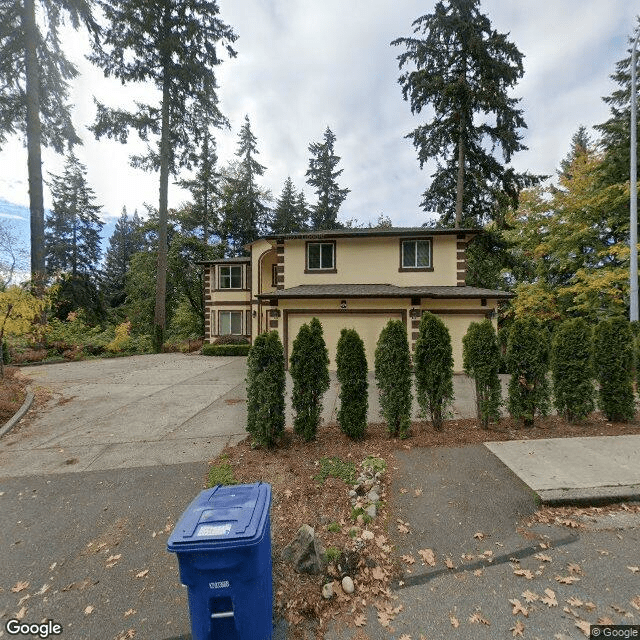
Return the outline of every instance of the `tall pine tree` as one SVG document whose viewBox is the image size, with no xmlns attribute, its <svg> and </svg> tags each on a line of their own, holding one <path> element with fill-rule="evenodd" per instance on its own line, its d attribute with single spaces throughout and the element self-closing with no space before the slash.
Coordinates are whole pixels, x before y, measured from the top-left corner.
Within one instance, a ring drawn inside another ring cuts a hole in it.
<svg viewBox="0 0 640 640">
<path fill-rule="evenodd" d="M 307 183 L 313 187 L 318 198 L 317 204 L 312 207 L 311 218 L 311 227 L 315 230 L 336 228 L 339 224 L 337 220 L 337 215 L 342 204 L 350 190 L 346 188 L 340 188 L 336 180 L 342 174 L 343 169 L 335 170 L 341 158 L 335 154 L 334 149 L 336 137 L 328 126 L 323 137 L 323 142 L 311 143 L 308 148 L 312 155 L 309 161 L 309 168 L 306 173 Z"/>
<path fill-rule="evenodd" d="M 126 82 L 152 82 L 161 93 L 160 104 L 138 104 L 135 112 L 109 108 L 98 102 L 97 119 L 92 129 L 96 137 L 108 136 L 125 143 L 132 128 L 144 139 L 155 135 L 156 146 L 148 148 L 146 155 L 131 157 L 133 166 L 159 172 L 160 193 L 158 210 L 159 218 L 157 271 L 153 338 L 155 351 L 160 351 L 163 343 L 166 321 L 167 232 L 168 192 L 169 173 L 176 174 L 181 167 L 190 165 L 192 147 L 201 143 L 203 118 L 216 127 L 227 123 L 218 107 L 217 86 L 214 69 L 221 61 L 217 45 L 221 44 L 229 56 L 236 56 L 231 44 L 238 38 L 231 28 L 220 19 L 218 4 L 215 0 L 101 0 L 106 23 L 100 45 L 96 47 L 90 59 L 102 69 L 107 77 L 112 76 Z"/>
<path fill-rule="evenodd" d="M 222 230 L 227 242 L 229 254 L 237 256 L 245 253 L 244 245 L 254 241 L 266 228 L 269 210 L 266 203 L 270 198 L 269 192 L 258 186 L 257 178 L 263 175 L 266 168 L 255 159 L 258 154 L 257 139 L 251 130 L 249 118 L 247 114 L 238 136 L 238 146 L 236 155 L 239 159 L 226 174 L 222 195 L 223 219 Z"/>
<path fill-rule="evenodd" d="M 65 146 L 71 147 L 80 141 L 72 125 L 68 100 L 69 81 L 77 76 L 77 68 L 65 57 L 60 44 L 59 29 L 67 17 L 75 30 L 83 23 L 93 34 L 98 30 L 92 16 L 90 0 L 0 0 L 0 136 L 0 149 L 7 136 L 17 133 L 24 135 L 27 143 L 31 234 L 31 278 L 37 293 L 43 293 L 45 272 L 44 212 L 41 146 L 51 146 L 57 153 L 62 153 Z"/>
<path fill-rule="evenodd" d="M 200 229 L 203 243 L 208 246 L 212 234 L 218 234 L 219 224 L 216 203 L 220 193 L 219 183 L 221 176 L 216 166 L 218 161 L 215 138 L 211 135 L 207 123 L 202 124 L 204 131 L 201 146 L 198 153 L 193 155 L 193 163 L 197 169 L 194 177 L 190 180 L 183 180 L 179 182 L 180 186 L 189 190 L 192 196 L 193 201 L 188 211 L 184 212 L 183 225 L 189 225 L 194 231 Z"/>
<path fill-rule="evenodd" d="M 143 250 L 145 245 L 142 230 L 142 221 L 136 210 L 130 218 L 124 206 L 122 212 L 116 223 L 114 230 L 109 240 L 109 245 L 106 252 L 103 276 L 103 285 L 107 300 L 111 307 L 116 307 L 124 303 L 126 296 L 125 287 L 127 274 L 133 254 Z"/>
<path fill-rule="evenodd" d="M 49 275 L 65 271 L 73 276 L 94 274 L 98 268 L 101 252 L 100 233 L 104 224 L 99 217 L 101 207 L 95 204 L 95 196 L 93 190 L 88 186 L 86 178 L 86 168 L 78 159 L 73 152 L 69 152 L 62 175 L 51 175 L 51 182 L 50 186 L 53 203 L 52 209 L 45 222 L 46 269 Z"/>
<path fill-rule="evenodd" d="M 539 178 L 526 174 L 519 174 L 506 167 L 514 153 L 525 149 L 520 132 L 526 125 L 517 99 L 509 97 L 508 92 L 523 75 L 522 55 L 515 45 L 493 28 L 488 17 L 480 12 L 480 0 L 444 0 L 436 3 L 434 12 L 420 17 L 413 22 L 415 37 L 396 38 L 391 44 L 404 46 L 407 50 L 398 57 L 400 69 L 411 64 L 416 68 L 402 74 L 399 79 L 404 99 L 409 101 L 412 113 L 419 114 L 429 106 L 434 110 L 433 118 L 407 135 L 417 150 L 421 169 L 430 160 L 437 159 L 437 165 L 431 184 L 424 193 L 421 205 L 426 211 L 438 211 L 442 225 L 475 226 L 493 218 L 501 196 L 506 196 L 517 204 L 518 194 L 522 188 L 533 185 Z M 503 163 L 492 152 L 496 147 L 501 149 Z"/>
<path fill-rule="evenodd" d="M 301 191 L 297 197 L 291 177 L 287 177 L 280 197 L 276 202 L 271 223 L 271 233 L 276 234 L 287 234 L 303 231 L 306 217 L 306 212 L 302 213 L 302 208 L 298 202 L 300 194 L 304 197 Z"/>
</svg>

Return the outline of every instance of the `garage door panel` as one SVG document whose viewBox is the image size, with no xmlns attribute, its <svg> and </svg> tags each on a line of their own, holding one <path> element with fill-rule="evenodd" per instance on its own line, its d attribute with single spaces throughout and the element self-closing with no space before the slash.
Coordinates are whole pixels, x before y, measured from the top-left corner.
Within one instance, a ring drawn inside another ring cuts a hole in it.
<svg viewBox="0 0 640 640">
<path fill-rule="evenodd" d="M 334 314 L 288 314 L 288 357 L 290 357 L 293 343 L 301 326 L 306 323 L 308 324 L 315 315 L 321 322 L 330 359 L 329 370 L 336 370 L 335 360 L 337 345 L 342 328 L 355 329 L 364 342 L 369 370 L 373 370 L 376 344 L 381 331 L 390 319 L 401 319 L 401 313 L 392 313 L 386 312 L 378 314 L 365 313 Z"/>
</svg>

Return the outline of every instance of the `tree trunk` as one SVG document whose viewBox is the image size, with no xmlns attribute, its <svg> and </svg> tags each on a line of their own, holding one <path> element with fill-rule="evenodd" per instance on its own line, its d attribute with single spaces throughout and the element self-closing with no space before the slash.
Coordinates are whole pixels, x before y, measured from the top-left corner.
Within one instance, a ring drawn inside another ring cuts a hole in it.
<svg viewBox="0 0 640 640">
<path fill-rule="evenodd" d="M 159 223 L 156 292 L 153 344 L 155 353 L 161 352 L 163 343 L 166 320 L 166 288 L 168 255 L 167 236 L 169 164 L 170 159 L 169 128 L 170 124 L 169 119 L 170 94 L 168 65 L 165 64 L 163 86 L 160 155 Z"/>
<path fill-rule="evenodd" d="M 457 179 L 456 200 L 455 223 L 455 228 L 457 229 L 461 228 L 462 224 L 463 195 L 464 185 L 464 169 L 465 155 L 464 144 L 462 134 L 463 125 L 461 119 L 460 130 L 460 136 L 458 142 L 458 164 Z"/>
<path fill-rule="evenodd" d="M 22 23 L 25 39 L 26 103 L 26 128 L 28 159 L 28 174 L 30 205 L 31 248 L 31 277 L 35 295 L 42 298 L 44 292 L 45 266 L 44 235 L 44 214 L 41 151 L 40 93 L 39 70 L 37 56 L 37 30 L 36 26 L 34 0 L 23 0 Z"/>
</svg>

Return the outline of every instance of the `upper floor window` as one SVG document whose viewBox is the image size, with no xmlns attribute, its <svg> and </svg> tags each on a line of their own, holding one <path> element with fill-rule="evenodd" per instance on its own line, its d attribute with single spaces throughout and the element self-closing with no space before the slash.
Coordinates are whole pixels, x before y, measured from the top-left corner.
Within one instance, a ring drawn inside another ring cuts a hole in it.
<svg viewBox="0 0 640 640">
<path fill-rule="evenodd" d="M 307 245 L 307 270 L 335 270 L 335 242 L 309 242 Z"/>
<path fill-rule="evenodd" d="M 418 239 L 414 240 L 401 240 L 401 267 L 404 269 L 428 269 L 432 268 L 431 244 L 431 239 Z"/>
<path fill-rule="evenodd" d="M 242 289 L 242 265 L 232 265 L 230 266 L 219 266 L 219 289 Z"/>
</svg>

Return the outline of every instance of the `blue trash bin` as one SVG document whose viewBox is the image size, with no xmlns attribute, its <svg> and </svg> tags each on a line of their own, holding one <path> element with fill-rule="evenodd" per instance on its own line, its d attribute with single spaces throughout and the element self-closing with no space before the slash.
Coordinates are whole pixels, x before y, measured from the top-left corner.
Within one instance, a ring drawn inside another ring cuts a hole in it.
<svg viewBox="0 0 640 640">
<path fill-rule="evenodd" d="M 246 485 L 220 486 L 201 492 L 187 508 L 176 525 L 167 543 L 168 551 L 176 553 L 178 559 L 181 581 L 187 587 L 193 640 L 272 640 L 272 576 L 271 543 L 269 510 L 271 501 L 271 485 L 264 483 Z"/>
</svg>

